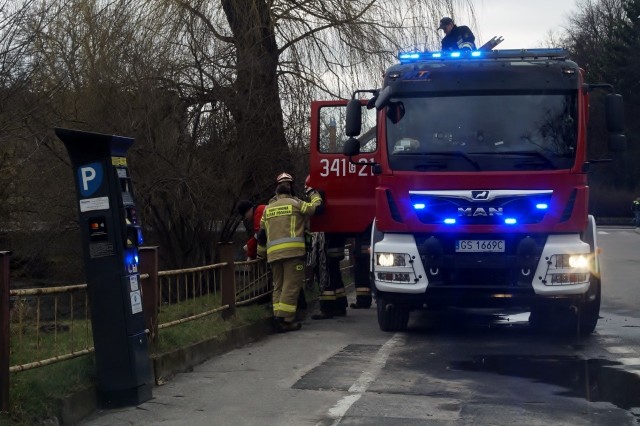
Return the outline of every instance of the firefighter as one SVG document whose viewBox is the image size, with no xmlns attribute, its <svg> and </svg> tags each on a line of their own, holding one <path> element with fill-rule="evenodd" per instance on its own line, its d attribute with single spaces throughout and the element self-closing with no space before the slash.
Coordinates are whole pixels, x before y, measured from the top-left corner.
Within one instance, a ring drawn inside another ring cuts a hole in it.
<svg viewBox="0 0 640 426">
<path fill-rule="evenodd" d="M 371 307 L 372 299 L 370 285 L 370 259 L 369 246 L 365 239 L 360 237 L 355 239 L 352 250 L 353 262 L 353 275 L 356 294 L 356 302 L 349 305 L 353 309 L 367 309 Z"/>
<path fill-rule="evenodd" d="M 298 330 L 302 327 L 300 322 L 296 320 L 296 312 L 300 293 L 304 278 L 305 248 L 305 228 L 306 218 L 322 210 L 322 199 L 318 192 L 309 187 L 305 187 L 305 194 L 309 197 L 310 203 L 298 199 L 292 195 L 291 182 L 279 182 L 276 191 L 276 196 L 265 208 L 260 225 L 258 254 L 266 252 L 267 261 L 271 266 L 274 285 L 272 298 L 273 302 L 273 311 L 277 331 L 284 332 Z"/>
<path fill-rule="evenodd" d="M 475 41 L 475 37 L 469 27 L 465 26 L 457 26 L 450 17 L 444 17 L 440 20 L 440 24 L 438 30 L 442 29 L 446 35 L 442 40 L 442 51 L 458 51 L 467 49 L 468 50 L 476 50 Z"/>
<path fill-rule="evenodd" d="M 307 314 L 307 309 L 308 307 L 304 287 L 302 287 L 300 291 L 297 306 L 296 319 L 299 321 L 305 321 Z M 288 184 L 290 188 L 292 197 L 298 199 L 295 194 L 293 175 L 282 171 L 276 178 L 276 187 L 280 184 Z M 305 251 L 308 252 L 308 247 L 307 238 L 308 232 L 307 230 L 308 220 L 305 220 Z M 269 202 L 273 201 L 277 199 L 277 195 L 274 195 Z M 305 187 L 308 187 L 308 177 L 305 181 Z"/>
<path fill-rule="evenodd" d="M 635 197 L 637 198 L 633 200 L 632 204 L 631 209 L 634 215 L 632 222 L 636 227 L 640 227 L 640 197 Z"/>
<path fill-rule="evenodd" d="M 247 260 L 252 260 L 257 258 L 257 234 L 260 229 L 260 223 L 266 204 L 255 205 L 247 200 L 242 200 L 238 202 L 237 209 L 238 213 L 242 216 L 243 220 L 247 226 L 247 230 L 250 230 L 251 236 L 244 247 L 245 253 Z"/>
<path fill-rule="evenodd" d="M 321 271 L 320 287 L 321 291 L 319 296 L 320 312 L 311 316 L 315 320 L 329 319 L 335 316 L 346 316 L 347 299 L 340 266 L 340 262 L 344 259 L 345 237 L 340 234 L 330 234 L 328 233 L 324 235 L 324 242 L 323 246 L 318 248 L 321 252 L 320 256 L 324 258 L 325 262 L 320 262 L 326 265 L 325 271 Z"/>
</svg>

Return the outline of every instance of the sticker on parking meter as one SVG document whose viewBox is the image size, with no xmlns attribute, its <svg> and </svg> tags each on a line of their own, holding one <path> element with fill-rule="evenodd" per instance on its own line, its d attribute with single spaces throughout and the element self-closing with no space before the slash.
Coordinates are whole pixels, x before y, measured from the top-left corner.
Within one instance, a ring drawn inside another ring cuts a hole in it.
<svg viewBox="0 0 640 426">
<path fill-rule="evenodd" d="M 100 210 L 109 210 L 109 201 L 108 197 L 96 197 L 98 198 L 82 199 L 79 202 L 79 207 L 81 212 L 95 211 Z"/>
<path fill-rule="evenodd" d="M 128 177 L 127 174 L 127 169 L 123 168 L 116 168 L 118 178 L 119 178 L 123 179 Z"/>
<path fill-rule="evenodd" d="M 142 300 L 140 291 L 135 291 L 130 293 L 131 306 L 132 310 L 132 314 L 136 314 L 142 312 Z"/>
<path fill-rule="evenodd" d="M 114 249 L 114 245 L 108 242 L 93 242 L 89 244 L 89 255 L 91 259 L 111 256 L 115 254 Z"/>
<path fill-rule="evenodd" d="M 139 289 L 138 282 L 138 276 L 136 275 L 131 275 L 130 278 L 130 287 L 131 291 L 136 291 Z"/>
<path fill-rule="evenodd" d="M 88 164 L 78 167 L 78 180 L 81 197 L 88 197 L 95 193 L 98 190 L 102 183 L 103 175 L 103 169 L 101 164 L 97 162 Z"/>
</svg>

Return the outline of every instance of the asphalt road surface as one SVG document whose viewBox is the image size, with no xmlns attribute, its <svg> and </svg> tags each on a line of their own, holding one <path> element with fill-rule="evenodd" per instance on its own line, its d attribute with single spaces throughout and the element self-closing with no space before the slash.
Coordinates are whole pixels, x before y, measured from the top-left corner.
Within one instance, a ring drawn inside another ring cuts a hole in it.
<svg viewBox="0 0 640 426">
<path fill-rule="evenodd" d="M 630 228 L 601 228 L 598 235 L 598 245 L 602 248 L 603 300 L 600 320 L 595 333 L 587 339 L 536 331 L 527 326 L 528 313 L 510 314 L 482 311 L 457 311 L 439 315 L 413 312 L 407 333 L 387 333 L 379 331 L 375 310 L 350 310 L 346 318 L 318 321 L 307 320 L 300 331 L 277 335 L 217 357 L 153 390 L 154 398 L 140 406 L 99 412 L 83 423 L 89 425 L 486 425 L 635 425 L 640 424 L 640 324 L 638 279 L 640 256 L 640 235 Z"/>
</svg>

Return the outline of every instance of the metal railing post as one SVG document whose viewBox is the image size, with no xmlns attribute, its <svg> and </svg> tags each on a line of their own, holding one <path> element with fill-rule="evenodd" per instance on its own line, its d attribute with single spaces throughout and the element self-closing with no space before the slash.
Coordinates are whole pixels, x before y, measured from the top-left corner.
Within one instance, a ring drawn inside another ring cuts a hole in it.
<svg viewBox="0 0 640 426">
<path fill-rule="evenodd" d="M 0 251 L 0 412 L 9 412 L 9 394 L 10 388 L 9 384 L 10 350 L 10 319 L 9 310 L 10 306 L 9 299 L 10 275 L 10 251 Z"/>
<path fill-rule="evenodd" d="M 155 246 L 139 247 L 140 265 L 140 274 L 148 274 L 148 278 L 141 280 L 141 284 L 143 295 L 143 307 L 146 326 L 150 333 L 150 339 L 154 345 L 158 343 L 158 311 L 159 307 L 158 292 L 158 247 Z"/>
<path fill-rule="evenodd" d="M 218 243 L 218 258 L 220 263 L 226 263 L 226 266 L 222 267 L 220 272 L 221 300 L 222 305 L 229 305 L 229 309 L 224 310 L 222 313 L 222 318 L 227 318 L 235 314 L 236 294 L 235 272 L 234 253 L 234 247 L 232 243 L 228 242 L 229 243 Z"/>
</svg>

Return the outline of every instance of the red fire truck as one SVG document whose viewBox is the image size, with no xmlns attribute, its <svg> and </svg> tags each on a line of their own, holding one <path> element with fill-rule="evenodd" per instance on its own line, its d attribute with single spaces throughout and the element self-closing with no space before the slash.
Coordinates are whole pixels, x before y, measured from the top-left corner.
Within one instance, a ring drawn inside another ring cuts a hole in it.
<svg viewBox="0 0 640 426">
<path fill-rule="evenodd" d="M 604 160 L 587 157 L 586 137 L 590 94 L 594 89 L 612 89 L 610 85 L 584 83 L 584 71 L 568 58 L 566 51 L 555 49 L 400 53 L 399 63 L 386 70 L 382 89 L 356 90 L 349 101 L 320 101 L 312 103 L 310 185 L 325 192 L 326 211 L 312 220 L 312 230 L 351 237 L 370 253 L 370 284 L 376 300 L 379 327 L 385 331 L 406 329 L 411 310 L 456 307 L 510 307 L 530 310 L 530 323 L 541 324 L 551 317 L 574 325 L 580 336 L 592 333 L 599 318 L 601 286 L 595 219 L 588 212 L 587 171 L 592 164 Z M 604 98 L 609 151 L 625 150 L 622 96 L 609 93 Z"/>
</svg>

